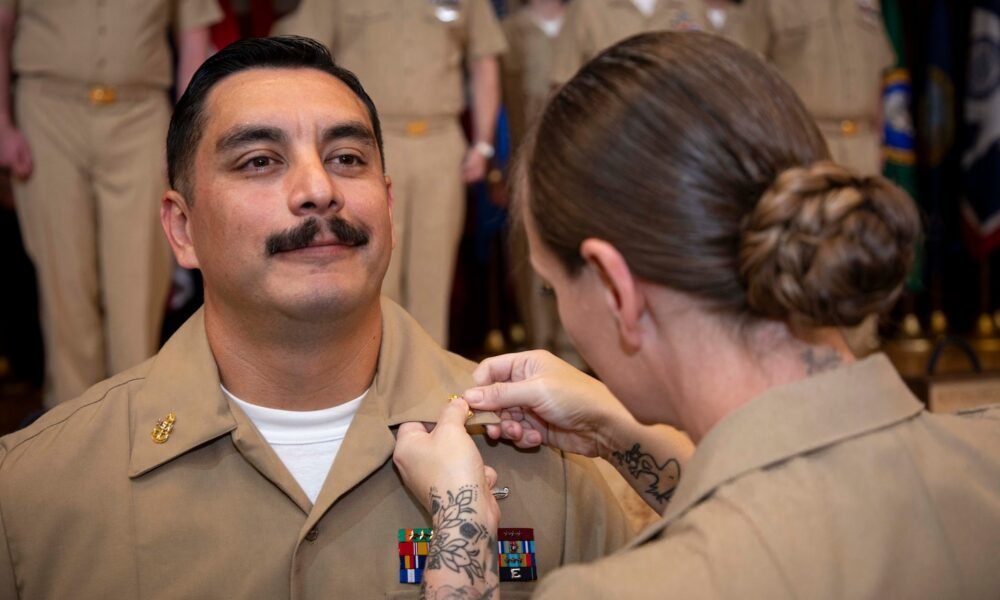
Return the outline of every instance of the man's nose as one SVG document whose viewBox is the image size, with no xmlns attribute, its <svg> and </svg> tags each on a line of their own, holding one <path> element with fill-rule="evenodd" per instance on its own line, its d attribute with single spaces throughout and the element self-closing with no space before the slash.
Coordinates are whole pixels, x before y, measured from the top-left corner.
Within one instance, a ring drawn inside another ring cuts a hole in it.
<svg viewBox="0 0 1000 600">
<path fill-rule="evenodd" d="M 321 215 L 338 211 L 342 205 L 342 199 L 337 186 L 331 174 L 327 171 L 321 158 L 317 155 L 302 157 L 296 161 L 291 171 L 291 191 L 289 195 L 289 209 L 298 216 Z"/>
</svg>

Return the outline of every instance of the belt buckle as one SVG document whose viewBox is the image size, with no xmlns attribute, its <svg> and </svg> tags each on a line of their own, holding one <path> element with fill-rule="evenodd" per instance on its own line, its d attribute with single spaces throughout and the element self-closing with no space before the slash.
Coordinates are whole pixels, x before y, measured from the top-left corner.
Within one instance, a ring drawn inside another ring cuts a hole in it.
<svg viewBox="0 0 1000 600">
<path fill-rule="evenodd" d="M 91 104 L 96 105 L 105 105 L 114 103 L 117 99 L 116 91 L 112 86 L 96 85 L 90 88 L 88 92 L 88 98 Z"/>
<path fill-rule="evenodd" d="M 858 126 L 856 122 L 852 120 L 846 119 L 841 121 L 840 126 L 840 130 L 843 135 L 848 136 L 852 136 L 856 134 L 858 130 Z"/>
<path fill-rule="evenodd" d="M 428 122 L 423 120 L 415 120 L 407 123 L 405 127 L 406 135 L 416 137 L 426 134 L 429 128 Z"/>
</svg>

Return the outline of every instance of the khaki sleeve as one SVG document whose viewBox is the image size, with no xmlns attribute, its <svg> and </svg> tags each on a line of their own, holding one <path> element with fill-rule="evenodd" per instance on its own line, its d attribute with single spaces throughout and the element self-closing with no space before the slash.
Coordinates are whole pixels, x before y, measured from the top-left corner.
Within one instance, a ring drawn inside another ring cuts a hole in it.
<svg viewBox="0 0 1000 600">
<path fill-rule="evenodd" d="M 802 596 L 790 588 L 788 579 L 777 562 L 771 549 L 739 509 L 724 507 L 720 510 L 713 510 L 692 522 L 684 519 L 672 522 L 666 532 L 661 531 L 660 537 L 589 564 L 564 567 L 542 578 L 533 598 L 551 600 L 566 598 L 583 599 L 628 598 L 786 598 Z"/>
<path fill-rule="evenodd" d="M 187 31 L 213 25 L 221 21 L 223 16 L 217 0 L 178 0 L 174 25 L 177 31 Z"/>
<path fill-rule="evenodd" d="M 470 60 L 503 54 L 507 51 L 507 43 L 493 8 L 487 0 L 470 0 L 469 7 L 466 56 Z"/>
<path fill-rule="evenodd" d="M 272 29 L 272 35 L 297 35 L 311 38 L 324 44 L 333 52 L 335 48 L 337 3 L 330 0 L 301 0 L 297 8 L 286 16 L 276 21 Z"/>
<path fill-rule="evenodd" d="M 16 580 L 5 525 L 2 498 L 0 496 L 0 598 L 10 599 L 12 600 L 18 598 L 18 594 L 16 586 Z M 6 453 L 6 449 L 0 446 L 0 477 L 2 477 L 2 469 Z M 0 485 L 0 492 L 2 492 L 5 486 Z"/>
<path fill-rule="evenodd" d="M 571 454 L 564 454 L 564 464 L 566 483 L 566 518 L 565 529 L 566 535 L 563 564 L 592 561 L 622 548 L 635 534 L 620 504 L 591 459 Z"/>
<path fill-rule="evenodd" d="M 712 588 L 710 569 L 698 548 L 680 540 L 662 541 L 658 540 L 589 564 L 564 567 L 543 578 L 533 596 L 534 600 L 627 598 L 642 597 L 691 598 L 719 597 Z"/>
<path fill-rule="evenodd" d="M 562 85 L 574 76 L 579 69 L 588 61 L 594 51 L 592 47 L 591 35 L 587 28 L 586 5 L 585 0 L 573 0 L 566 8 L 563 26 L 554 43 L 552 61 L 550 69 L 550 80 L 555 85 Z"/>
</svg>

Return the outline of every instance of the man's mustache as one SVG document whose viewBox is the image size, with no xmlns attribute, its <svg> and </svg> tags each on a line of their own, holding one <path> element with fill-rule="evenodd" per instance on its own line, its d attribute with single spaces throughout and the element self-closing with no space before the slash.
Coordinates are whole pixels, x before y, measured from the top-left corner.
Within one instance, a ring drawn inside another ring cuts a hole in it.
<svg viewBox="0 0 1000 600">
<path fill-rule="evenodd" d="M 324 222 L 329 230 L 341 244 L 352 246 L 361 246 L 369 243 L 369 234 L 365 229 L 351 224 L 338 216 L 334 216 L 324 221 L 315 217 L 307 218 L 302 224 L 284 231 L 272 234 L 265 240 L 265 255 L 272 256 L 281 252 L 293 251 L 310 246 L 316 236 L 320 231 Z"/>
</svg>

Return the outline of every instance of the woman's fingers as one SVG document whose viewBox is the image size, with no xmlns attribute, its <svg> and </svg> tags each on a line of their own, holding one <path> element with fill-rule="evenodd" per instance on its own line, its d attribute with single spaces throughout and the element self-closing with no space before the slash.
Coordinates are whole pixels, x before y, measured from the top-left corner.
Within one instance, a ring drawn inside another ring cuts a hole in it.
<svg viewBox="0 0 1000 600">
<path fill-rule="evenodd" d="M 498 475 L 496 471 L 488 465 L 484 466 L 486 485 L 487 483 L 487 489 L 492 490 L 496 485 L 498 479 Z"/>
</svg>

